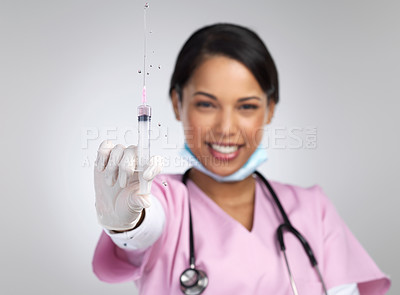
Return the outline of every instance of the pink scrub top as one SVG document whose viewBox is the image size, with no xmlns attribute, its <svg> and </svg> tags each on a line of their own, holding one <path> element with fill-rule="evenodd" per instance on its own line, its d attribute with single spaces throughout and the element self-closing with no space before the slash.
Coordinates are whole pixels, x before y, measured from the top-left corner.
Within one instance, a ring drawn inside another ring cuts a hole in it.
<svg viewBox="0 0 400 295">
<path fill-rule="evenodd" d="M 288 295 L 292 293 L 286 266 L 276 238 L 276 229 L 282 223 L 282 219 L 267 189 L 259 178 L 256 183 L 254 217 L 252 231 L 248 230 L 224 211 L 189 179 L 186 187 L 181 181 L 183 175 L 158 175 L 153 182 L 152 193 L 160 202 L 165 212 L 166 221 L 162 236 L 147 250 L 128 250 L 117 247 L 108 235 L 103 232 L 98 243 L 94 256 L 93 265 L 94 272 L 101 280 L 112 283 L 134 281 L 139 290 L 139 294 L 149 295 L 154 294 L 182 294 L 180 287 L 180 275 L 189 265 L 189 225 L 188 204 L 189 196 L 191 201 L 196 261 L 197 268 L 206 272 L 210 281 L 203 294 L 221 294 L 260 294 Z M 272 186 L 276 192 L 293 225 L 306 237 L 315 254 L 328 289 L 344 284 L 358 283 L 360 294 L 385 294 L 390 286 L 390 281 L 380 270 L 348 229 L 320 187 L 303 188 L 271 181 Z M 291 234 L 285 233 L 285 240 L 289 262 L 299 294 L 322 295 L 322 286 L 301 245 Z"/>
</svg>

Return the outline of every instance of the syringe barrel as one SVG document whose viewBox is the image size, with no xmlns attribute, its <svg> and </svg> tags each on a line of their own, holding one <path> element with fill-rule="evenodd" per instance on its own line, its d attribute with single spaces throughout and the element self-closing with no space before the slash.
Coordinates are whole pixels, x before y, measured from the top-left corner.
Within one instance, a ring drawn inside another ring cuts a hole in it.
<svg viewBox="0 0 400 295">
<path fill-rule="evenodd" d="M 137 110 L 138 116 L 138 144 L 137 149 L 138 163 L 137 168 L 139 172 L 140 190 L 140 194 L 145 194 L 149 193 L 148 188 L 145 182 L 142 177 L 144 168 L 148 164 L 150 157 L 150 133 L 151 111 L 151 107 L 147 105 L 140 105 Z"/>
<path fill-rule="evenodd" d="M 137 110 L 138 110 L 138 151 L 137 149 L 138 155 L 138 170 L 142 170 L 147 165 L 150 158 L 150 133 L 151 111 L 151 107 L 147 105 L 140 105 Z"/>
</svg>

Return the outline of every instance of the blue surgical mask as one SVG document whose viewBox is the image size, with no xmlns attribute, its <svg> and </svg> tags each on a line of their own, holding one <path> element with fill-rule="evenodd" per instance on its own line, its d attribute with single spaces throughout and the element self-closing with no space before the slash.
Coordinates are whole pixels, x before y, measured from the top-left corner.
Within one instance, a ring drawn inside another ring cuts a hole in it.
<svg viewBox="0 0 400 295">
<path fill-rule="evenodd" d="M 268 159 L 266 149 L 259 145 L 252 155 L 250 157 L 246 163 L 238 170 L 232 174 L 227 176 L 221 176 L 214 173 L 206 169 L 194 155 L 186 143 L 185 142 L 184 149 L 180 153 L 182 157 L 186 160 L 196 169 L 211 177 L 215 180 L 219 182 L 231 182 L 240 181 L 246 178 L 250 175 L 263 163 Z"/>
</svg>

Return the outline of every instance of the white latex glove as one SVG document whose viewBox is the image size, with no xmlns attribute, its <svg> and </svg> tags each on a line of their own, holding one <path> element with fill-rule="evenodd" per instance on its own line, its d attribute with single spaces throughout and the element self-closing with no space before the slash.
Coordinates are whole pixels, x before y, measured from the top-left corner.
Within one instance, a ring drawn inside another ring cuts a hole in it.
<svg viewBox="0 0 400 295">
<path fill-rule="evenodd" d="M 98 152 L 94 170 L 94 179 L 96 203 L 96 209 L 99 223 L 105 228 L 109 230 L 122 231 L 133 229 L 139 220 L 143 209 L 148 208 L 150 204 L 149 194 L 139 195 L 139 182 L 138 171 L 135 171 L 137 161 L 136 146 L 132 145 L 126 148 L 122 144 L 115 145 L 110 141 L 106 141 L 101 142 Z M 155 176 L 161 172 L 162 168 L 162 158 L 159 156 L 154 156 L 150 160 L 142 175 L 147 184 L 150 192 L 151 183 Z"/>
</svg>

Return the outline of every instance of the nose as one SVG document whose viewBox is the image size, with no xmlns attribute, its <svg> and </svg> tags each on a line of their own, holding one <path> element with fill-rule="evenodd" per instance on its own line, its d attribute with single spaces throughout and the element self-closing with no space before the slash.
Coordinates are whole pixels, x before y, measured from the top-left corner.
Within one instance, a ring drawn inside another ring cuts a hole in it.
<svg viewBox="0 0 400 295">
<path fill-rule="evenodd" d="M 215 126 L 215 130 L 219 137 L 221 138 L 230 137 L 236 134 L 238 128 L 237 124 L 237 120 L 232 110 L 228 109 L 224 109 L 226 110 L 221 110 L 216 116 Z"/>
</svg>

